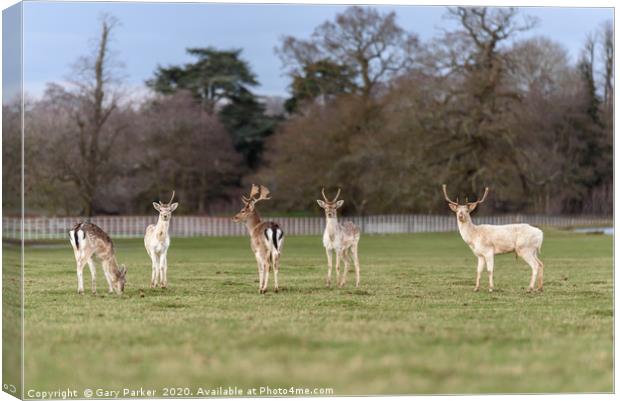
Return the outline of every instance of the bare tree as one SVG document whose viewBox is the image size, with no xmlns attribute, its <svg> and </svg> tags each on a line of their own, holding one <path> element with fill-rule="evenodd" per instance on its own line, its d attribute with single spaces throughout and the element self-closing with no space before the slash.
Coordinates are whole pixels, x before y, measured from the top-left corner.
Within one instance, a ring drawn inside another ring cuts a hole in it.
<svg viewBox="0 0 620 401">
<path fill-rule="evenodd" d="M 276 50 L 291 75 L 301 75 L 304 67 L 322 60 L 327 60 L 335 63 L 354 67 L 358 78 L 360 91 L 366 97 L 370 96 L 377 84 L 403 72 L 412 66 L 414 54 L 418 46 L 418 36 L 406 31 L 396 23 L 396 13 L 381 14 L 376 9 L 368 7 L 349 7 L 343 13 L 336 16 L 335 21 L 327 21 L 316 28 L 310 39 L 306 40 L 288 36 L 283 38 L 281 46 Z"/>
<path fill-rule="evenodd" d="M 55 145 L 66 150 L 66 153 L 56 155 L 54 167 L 59 178 L 73 182 L 77 186 L 81 202 L 82 211 L 89 216 L 95 213 L 97 193 L 101 190 L 101 185 L 114 176 L 114 165 L 111 160 L 118 139 L 127 126 L 126 122 L 118 118 L 120 101 L 123 94 L 121 77 L 119 73 L 120 64 L 116 60 L 110 46 L 113 31 L 118 27 L 119 23 L 117 19 L 109 15 L 102 15 L 100 19 L 100 35 L 94 42 L 92 54 L 78 59 L 74 66 L 69 81 L 71 85 L 67 88 L 57 85 L 50 86 L 46 94 L 48 100 L 62 106 L 70 121 L 64 133 Z"/>
</svg>

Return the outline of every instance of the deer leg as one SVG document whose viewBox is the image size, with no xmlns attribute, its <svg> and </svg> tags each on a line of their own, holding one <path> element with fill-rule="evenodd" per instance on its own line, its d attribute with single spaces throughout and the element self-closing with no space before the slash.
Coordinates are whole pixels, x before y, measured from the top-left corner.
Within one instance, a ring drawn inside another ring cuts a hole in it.
<svg viewBox="0 0 620 401">
<path fill-rule="evenodd" d="M 93 294 L 96 294 L 96 267 L 91 257 L 87 261 L 91 275 L 91 289 Z"/>
<path fill-rule="evenodd" d="M 335 266 L 336 274 L 336 283 L 338 284 L 340 281 L 340 259 L 341 259 L 339 250 L 335 250 L 336 262 Z"/>
<path fill-rule="evenodd" d="M 260 260 L 257 255 L 256 257 L 257 263 L 257 268 L 259 279 L 259 291 L 260 293 L 262 288 L 263 282 L 263 276 L 262 265 Z"/>
<path fill-rule="evenodd" d="M 493 277 L 494 261 L 494 256 L 495 255 L 491 254 L 485 257 L 486 267 L 488 272 L 489 278 L 489 292 L 492 292 L 494 289 Z"/>
<path fill-rule="evenodd" d="M 276 256 L 272 256 L 273 267 L 274 271 L 274 291 L 277 293 L 279 290 L 278 278 L 279 268 L 279 255 L 274 255 Z"/>
<path fill-rule="evenodd" d="M 157 286 L 158 274 L 158 262 L 157 257 L 154 252 L 149 252 L 149 256 L 151 257 L 152 265 L 152 272 L 150 288 L 154 288 Z"/>
<path fill-rule="evenodd" d="M 108 292 L 110 293 L 114 293 L 114 289 L 113 289 L 111 273 L 108 270 L 106 265 L 102 263 L 102 268 L 104 273 L 104 277 L 105 277 L 108 284 L 109 289 Z"/>
<path fill-rule="evenodd" d="M 537 290 L 542 291 L 543 291 L 543 279 L 544 265 L 542 261 L 538 258 L 538 255 L 535 255 L 535 257 L 539 267 L 538 278 L 538 285 Z"/>
<path fill-rule="evenodd" d="M 479 291 L 481 274 L 483 270 L 485 265 L 485 261 L 484 257 L 480 256 L 478 258 L 477 272 L 476 279 L 476 284 L 474 290 L 475 292 Z"/>
<path fill-rule="evenodd" d="M 160 280 L 160 284 L 161 288 L 166 288 L 167 286 L 167 253 L 165 253 L 160 256 L 160 276 L 161 276 Z"/>
<path fill-rule="evenodd" d="M 339 257 L 343 260 L 344 264 L 344 267 L 339 287 L 343 287 L 345 285 L 346 281 L 346 277 L 347 275 L 349 262 L 348 257 L 348 249 L 347 251 L 346 249 L 341 251 L 341 256 Z"/>
<path fill-rule="evenodd" d="M 83 282 L 83 272 L 84 266 L 86 263 L 86 259 L 82 256 L 78 258 L 77 263 L 77 269 L 78 289 L 78 294 L 82 294 L 84 293 Z"/>
<path fill-rule="evenodd" d="M 268 259 L 264 264 L 264 281 L 262 291 L 264 294 L 267 290 L 268 282 L 270 266 L 270 262 Z"/>
<path fill-rule="evenodd" d="M 326 282 L 326 286 L 329 287 L 331 286 L 332 263 L 332 252 L 330 249 L 326 248 L 325 247 L 327 256 L 328 266 Z"/>
<path fill-rule="evenodd" d="M 258 253 L 254 256 L 256 256 L 258 269 L 259 277 L 259 293 L 263 294 L 263 288 L 265 281 L 265 266 L 262 260 L 258 254 Z"/>
<path fill-rule="evenodd" d="M 523 256 L 524 261 L 531 267 L 532 271 L 529 287 L 528 288 L 528 292 L 530 292 L 534 290 L 535 281 L 538 274 L 539 266 L 538 262 L 533 252 L 530 252 Z"/>
<path fill-rule="evenodd" d="M 358 255 L 358 251 L 357 244 L 352 248 L 352 253 L 354 265 L 355 265 L 356 283 L 356 287 L 359 287 L 360 279 L 360 268 Z"/>
</svg>

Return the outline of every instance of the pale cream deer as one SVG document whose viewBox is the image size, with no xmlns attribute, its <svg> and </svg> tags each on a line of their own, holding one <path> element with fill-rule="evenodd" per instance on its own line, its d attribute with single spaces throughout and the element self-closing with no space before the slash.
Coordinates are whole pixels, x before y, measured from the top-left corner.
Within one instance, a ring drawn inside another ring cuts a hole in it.
<svg viewBox="0 0 620 401">
<path fill-rule="evenodd" d="M 486 188 L 482 199 L 462 205 L 449 199 L 445 183 L 442 188 L 444 196 L 451 210 L 456 214 L 458 227 L 461 237 L 468 245 L 478 260 L 476 282 L 474 291 L 478 291 L 480 286 L 480 275 L 486 264 L 489 277 L 489 291 L 493 291 L 494 287 L 493 279 L 494 261 L 494 255 L 514 252 L 530 266 L 532 271 L 528 291 L 533 291 L 536 278 L 538 276 L 538 290 L 543 291 L 543 272 L 544 266 L 539 257 L 543 240 L 543 232 L 539 229 L 528 224 L 488 225 L 474 225 L 469 214 L 474 211 L 479 204 L 484 202 L 490 189 Z"/>
<path fill-rule="evenodd" d="M 87 222 L 83 222 L 75 225 L 69 232 L 70 242 L 74 251 L 77 267 L 78 291 L 79 295 L 84 293 L 83 279 L 83 271 L 85 264 L 88 264 L 91 274 L 91 285 L 92 293 L 96 294 L 96 268 L 92 256 L 96 256 L 101 262 L 104 274 L 109 286 L 109 292 L 112 293 L 122 294 L 125 286 L 127 269 L 124 265 L 119 266 L 116 260 L 114 248 L 113 244 L 109 236 L 99 227 L 94 224 Z"/>
<path fill-rule="evenodd" d="M 348 268 L 350 262 L 355 265 L 356 281 L 356 287 L 359 287 L 360 279 L 360 268 L 358 254 L 358 245 L 360 237 L 360 229 L 353 223 L 348 221 L 340 224 L 337 218 L 337 209 L 343 205 L 344 200 L 338 200 L 341 190 L 339 189 L 333 200 L 329 200 L 326 196 L 323 187 L 322 192 L 323 200 L 316 200 L 320 207 L 324 209 L 326 218 L 326 225 L 323 236 L 323 244 L 326 251 L 328 266 L 326 285 L 331 287 L 332 261 L 332 253 L 335 253 L 336 259 L 336 281 L 339 287 L 345 286 Z M 340 260 L 344 261 L 344 271 L 341 278 L 340 273 Z"/>
<path fill-rule="evenodd" d="M 279 271 L 280 257 L 282 250 L 284 232 L 277 223 L 268 221 L 262 221 L 255 206 L 259 201 L 272 199 L 268 196 L 270 192 L 266 187 L 252 184 L 251 192 L 248 198 L 242 196 L 242 200 L 244 204 L 243 208 L 231 219 L 235 222 L 245 222 L 251 239 L 251 248 L 257 262 L 259 281 L 259 293 L 264 294 L 267 290 L 270 267 L 274 269 L 274 288 L 275 292 L 279 292 L 278 275 Z"/>
<path fill-rule="evenodd" d="M 166 288 L 168 283 L 167 278 L 167 254 L 170 244 L 169 227 L 172 214 L 178 207 L 178 202 L 172 203 L 175 195 L 175 191 L 173 191 L 171 199 L 168 203 L 157 202 L 153 202 L 153 206 L 159 213 L 158 222 L 154 225 L 149 225 L 146 229 L 144 240 L 145 247 L 152 263 L 152 269 L 151 288 L 156 288 L 159 284 L 162 288 Z"/>
</svg>

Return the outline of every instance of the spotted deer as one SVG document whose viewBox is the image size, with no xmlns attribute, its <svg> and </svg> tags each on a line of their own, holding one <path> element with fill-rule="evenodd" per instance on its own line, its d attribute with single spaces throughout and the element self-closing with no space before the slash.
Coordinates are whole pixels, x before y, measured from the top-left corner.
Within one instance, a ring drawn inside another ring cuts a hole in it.
<svg viewBox="0 0 620 401">
<path fill-rule="evenodd" d="M 270 192 L 266 187 L 252 184 L 251 191 L 249 197 L 242 196 L 243 208 L 231 219 L 236 223 L 241 222 L 245 222 L 250 236 L 251 249 L 255 256 L 257 263 L 259 279 L 259 293 L 264 294 L 267 290 L 270 267 L 272 267 L 274 272 L 274 288 L 275 292 L 279 292 L 278 278 L 280 258 L 282 250 L 284 232 L 276 222 L 262 221 L 255 206 L 259 201 L 271 199 L 269 196 Z"/>
<path fill-rule="evenodd" d="M 348 221 L 340 224 L 337 219 L 337 209 L 343 205 L 344 200 L 337 200 L 340 194 L 341 190 L 339 189 L 334 199 L 330 201 L 326 196 L 323 187 L 322 192 L 323 200 L 316 200 L 320 207 L 324 209 L 326 218 L 326 225 L 323 236 L 323 244 L 326 251 L 328 266 L 326 285 L 331 287 L 332 259 L 332 253 L 335 253 L 336 259 L 336 280 L 339 287 L 343 287 L 346 282 L 346 278 L 350 261 L 355 266 L 356 280 L 356 287 L 359 287 L 360 279 L 360 269 L 358 255 L 358 244 L 360 237 L 360 229 L 353 223 Z M 340 262 L 341 258 L 344 262 L 344 271 L 342 277 L 340 277 Z"/>
<path fill-rule="evenodd" d="M 84 294 L 83 277 L 84 264 L 88 264 L 91 274 L 91 283 L 92 293 L 96 294 L 96 268 L 92 256 L 96 256 L 101 262 L 104 274 L 109 286 L 109 292 L 122 295 L 126 281 L 127 268 L 123 265 L 118 265 L 115 255 L 114 247 L 111 239 L 102 229 L 93 223 L 86 222 L 82 222 L 75 225 L 69 232 L 70 242 L 72 246 L 77 265 L 78 293 Z"/>
<path fill-rule="evenodd" d="M 470 213 L 474 211 L 478 205 L 484 202 L 489 191 L 487 186 L 482 199 L 462 205 L 449 199 L 445 183 L 442 187 L 444 196 L 451 210 L 456 214 L 458 227 L 461 237 L 468 245 L 478 260 L 475 291 L 479 291 L 481 273 L 485 266 L 488 272 L 490 293 L 494 290 L 493 276 L 494 264 L 494 255 L 515 252 L 517 256 L 522 258 L 531 268 L 532 272 L 528 291 L 533 292 L 536 278 L 538 276 L 538 283 L 537 290 L 543 291 L 543 263 L 539 258 L 543 240 L 543 232 L 539 229 L 528 224 L 488 225 L 484 224 L 480 225 L 473 224 Z"/>
<path fill-rule="evenodd" d="M 151 259 L 152 266 L 151 289 L 160 285 L 162 289 L 167 287 L 167 254 L 170 244 L 169 227 L 172 214 L 178 207 L 178 202 L 172 203 L 175 195 L 175 191 L 173 191 L 171 199 L 168 203 L 157 202 L 153 202 L 153 206 L 159 213 L 158 221 L 155 225 L 151 224 L 146 229 L 144 240 L 145 247 L 148 254 Z"/>
</svg>

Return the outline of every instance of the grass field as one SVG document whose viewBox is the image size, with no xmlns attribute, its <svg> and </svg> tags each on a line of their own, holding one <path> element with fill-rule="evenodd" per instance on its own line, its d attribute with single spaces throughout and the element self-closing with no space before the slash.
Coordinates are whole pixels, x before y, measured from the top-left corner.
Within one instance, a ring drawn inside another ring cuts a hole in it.
<svg viewBox="0 0 620 401">
<path fill-rule="evenodd" d="M 473 293 L 476 260 L 456 233 L 377 236 L 364 236 L 359 243 L 363 282 L 358 290 L 351 286 L 351 271 L 346 289 L 324 288 L 325 258 L 320 237 L 286 237 L 280 277 L 281 292 L 258 295 L 256 266 L 246 238 L 213 238 L 173 239 L 169 255 L 169 290 L 149 289 L 150 263 L 140 240 L 117 240 L 117 258 L 129 268 L 125 296 L 107 295 L 104 277 L 98 266 L 98 296 L 76 294 L 75 264 L 69 244 L 27 249 L 25 261 L 25 348 L 25 389 L 52 391 L 59 388 L 155 388 L 160 397 L 162 387 L 187 386 L 192 390 L 222 386 L 332 388 L 335 395 L 380 394 L 554 392 L 613 392 L 613 269 L 611 236 L 576 234 L 547 229 L 541 257 L 545 263 L 545 293 L 527 294 L 530 268 L 510 254 L 496 258 L 495 293 L 485 292 Z M 85 268 L 85 288 L 89 288 L 89 273 Z"/>
</svg>

